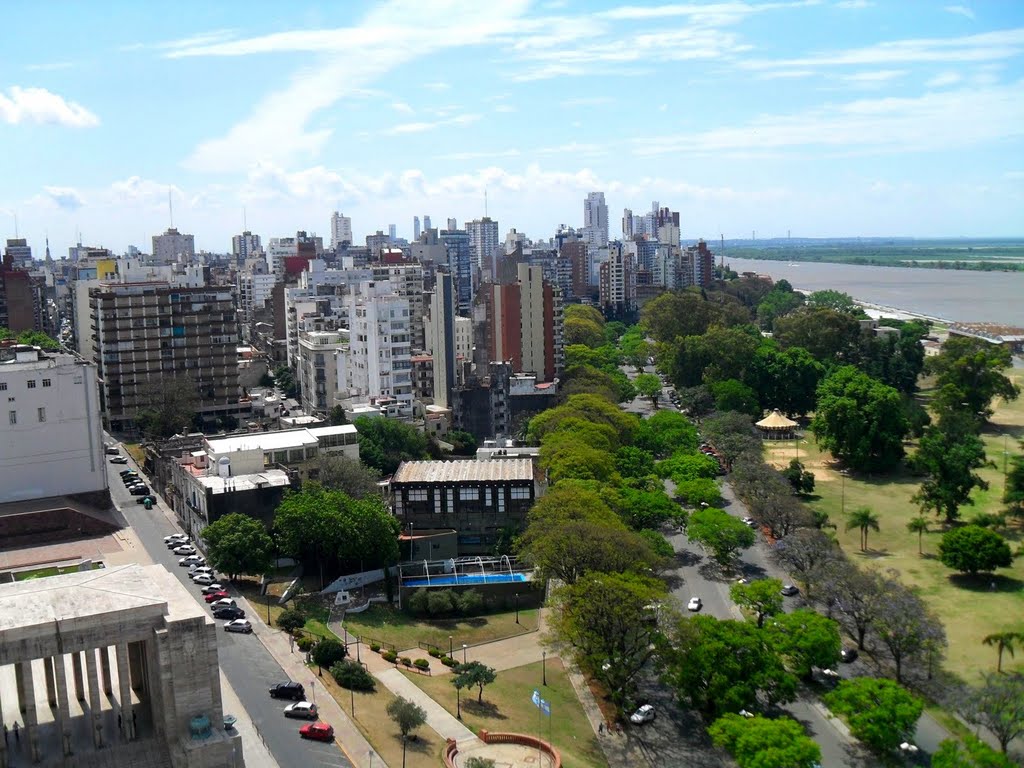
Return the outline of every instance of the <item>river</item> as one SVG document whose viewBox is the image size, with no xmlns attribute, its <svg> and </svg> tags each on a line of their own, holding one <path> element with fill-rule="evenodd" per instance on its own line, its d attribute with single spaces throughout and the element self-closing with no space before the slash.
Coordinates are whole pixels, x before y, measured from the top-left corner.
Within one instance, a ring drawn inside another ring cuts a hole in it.
<svg viewBox="0 0 1024 768">
<path fill-rule="evenodd" d="M 860 302 L 951 322 L 984 322 L 1024 327 L 1024 272 L 992 272 L 868 266 L 818 262 L 791 262 L 730 258 L 726 255 L 726 264 L 739 273 L 751 271 L 772 276 L 775 280 L 786 279 L 797 289 L 807 292 L 832 288 L 846 293 Z"/>
</svg>

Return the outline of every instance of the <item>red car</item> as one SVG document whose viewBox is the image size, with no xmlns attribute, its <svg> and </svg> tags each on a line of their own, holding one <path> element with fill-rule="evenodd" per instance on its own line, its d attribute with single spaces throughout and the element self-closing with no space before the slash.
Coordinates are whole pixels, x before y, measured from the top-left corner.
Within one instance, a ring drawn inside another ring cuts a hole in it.
<svg viewBox="0 0 1024 768">
<path fill-rule="evenodd" d="M 204 598 L 207 603 L 211 603 L 217 600 L 226 598 L 230 598 L 230 594 L 225 591 L 221 590 L 222 591 L 216 591 L 205 595 Z"/>
<path fill-rule="evenodd" d="M 321 741 L 330 742 L 334 740 L 334 730 L 331 725 L 320 722 L 304 725 L 299 731 L 301 737 Z"/>
</svg>

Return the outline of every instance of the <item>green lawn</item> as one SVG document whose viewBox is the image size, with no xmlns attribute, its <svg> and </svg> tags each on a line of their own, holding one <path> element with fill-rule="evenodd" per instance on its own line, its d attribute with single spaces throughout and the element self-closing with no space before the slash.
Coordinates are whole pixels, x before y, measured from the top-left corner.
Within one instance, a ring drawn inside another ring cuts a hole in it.
<svg viewBox="0 0 1024 768">
<path fill-rule="evenodd" d="M 559 659 L 547 661 L 547 686 L 543 686 L 541 663 L 535 663 L 499 672 L 496 681 L 483 690 L 483 705 L 477 704 L 477 691 L 462 691 L 462 718 L 466 725 L 476 733 L 483 728 L 493 731 L 507 731 L 538 735 L 550 740 L 561 753 L 563 765 L 567 768 L 605 768 L 607 763 Z M 457 713 L 456 693 L 449 676 L 434 678 L 407 672 L 407 677 L 451 713 Z M 532 704 L 531 695 L 536 688 L 551 705 L 552 717 L 538 716 L 539 710 Z"/>
<path fill-rule="evenodd" d="M 420 642 L 432 644 L 447 651 L 450 637 L 452 646 L 457 648 L 464 644 L 472 645 L 522 634 L 537 629 L 537 609 L 520 609 L 519 614 L 519 625 L 515 623 L 516 611 L 494 613 L 476 617 L 429 620 L 417 618 L 389 606 L 373 605 L 363 613 L 347 615 L 344 628 L 350 633 L 362 637 L 367 644 L 371 638 L 375 641 L 392 644 L 399 650 L 416 648 Z"/>
<path fill-rule="evenodd" d="M 931 528 L 923 537 L 923 556 L 918 554 L 918 536 L 907 531 L 906 523 L 920 513 L 911 500 L 921 481 L 904 470 L 885 476 L 850 475 L 844 478 L 836 471 L 830 455 L 817 448 L 810 433 L 799 446 L 801 459 L 816 476 L 817 485 L 809 505 L 827 513 L 838 528 L 836 534 L 841 546 L 856 563 L 900 570 L 904 582 L 915 587 L 943 621 L 950 642 L 945 669 L 970 683 L 978 682 L 981 674 L 995 670 L 996 650 L 982 645 L 982 638 L 991 633 L 1024 627 L 1024 559 L 1017 559 L 1011 568 L 1002 570 L 993 578 L 983 577 L 971 584 L 956 576 L 936 559 L 937 546 L 945 527 L 940 520 L 930 515 Z M 1010 404 L 998 402 L 990 425 L 982 435 L 988 456 L 996 464 L 978 473 L 991 484 L 989 491 L 975 491 L 974 505 L 961 509 L 961 518 L 967 519 L 980 512 L 1001 512 L 1004 481 L 1002 464 L 1004 436 L 1011 454 L 1020 450 L 1013 442 L 1024 437 L 1024 397 Z M 880 532 L 870 531 L 867 552 L 859 552 L 859 529 L 845 530 L 844 515 L 861 506 L 869 506 L 880 518 Z M 768 445 L 766 458 L 777 466 L 788 463 L 795 454 L 793 442 Z M 1018 520 L 1001 532 L 1015 549 L 1024 537 L 1024 532 Z M 1024 672 L 1024 654 L 1015 659 L 1005 654 L 1004 670 Z M 1024 374 L 1014 371 L 1018 384 L 1024 384 Z"/>
<path fill-rule="evenodd" d="M 21 581 L 78 572 L 80 569 L 78 565 L 71 566 L 49 567 L 17 572 L 13 574 L 14 581 Z M 99 569 L 104 567 L 101 562 L 92 562 L 91 569 Z"/>
</svg>

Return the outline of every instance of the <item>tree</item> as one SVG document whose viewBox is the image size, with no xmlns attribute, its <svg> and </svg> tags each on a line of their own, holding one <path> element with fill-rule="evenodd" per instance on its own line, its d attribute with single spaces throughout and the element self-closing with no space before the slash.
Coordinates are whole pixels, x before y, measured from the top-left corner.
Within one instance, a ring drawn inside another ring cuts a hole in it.
<svg viewBox="0 0 1024 768">
<path fill-rule="evenodd" d="M 862 315 L 863 313 L 850 295 L 836 290 L 826 289 L 812 292 L 807 299 L 807 304 L 812 307 L 821 307 L 844 313 L 856 315 Z"/>
<path fill-rule="evenodd" d="M 544 411 L 531 419 L 527 433 L 528 440 L 539 444 L 547 433 L 557 430 L 561 423 L 567 419 L 574 419 L 595 424 L 611 426 L 620 444 L 629 444 L 639 421 L 636 416 L 625 413 L 609 400 L 593 394 L 571 395 L 562 405 Z"/>
<path fill-rule="evenodd" d="M 756 706 L 756 702 L 762 701 L 768 706 L 789 701 L 795 696 L 797 681 L 785 668 L 779 655 L 771 646 L 766 634 L 750 623 L 730 620 L 718 620 L 708 616 L 696 616 L 679 622 L 676 634 L 662 651 L 666 666 L 665 679 L 675 690 L 680 700 L 712 718 Z"/>
<path fill-rule="evenodd" d="M 886 679 L 860 677 L 841 681 L 836 688 L 825 695 L 825 703 L 832 711 L 844 717 L 853 735 L 879 754 L 885 754 L 893 752 L 914 728 L 923 710 L 923 702 L 897 683 Z"/>
<path fill-rule="evenodd" d="M 1010 548 L 1005 539 L 993 531 L 974 525 L 968 525 L 951 529 L 944 533 L 939 545 L 939 559 L 945 566 L 972 576 L 980 572 L 990 572 L 1000 567 L 1009 567 L 1012 563 L 1012 556 Z"/>
<path fill-rule="evenodd" d="M 484 687 L 496 680 L 496 670 L 478 661 L 474 661 L 458 665 L 455 669 L 452 683 L 457 689 L 470 688 L 476 686 L 478 690 L 478 703 L 482 703 L 482 695 Z"/>
<path fill-rule="evenodd" d="M 865 638 L 879 616 L 885 612 L 885 603 L 889 586 L 884 576 L 875 570 L 858 568 L 844 559 L 835 559 L 826 570 L 828 575 L 824 586 L 825 600 L 830 607 L 837 612 L 847 631 L 856 639 L 858 650 L 865 650 Z"/>
<path fill-rule="evenodd" d="M 741 549 L 745 549 L 753 545 L 756 539 L 754 531 L 741 521 L 720 509 L 706 508 L 695 511 L 690 517 L 687 529 L 688 538 L 698 544 L 711 553 L 716 562 L 723 567 L 728 567 Z"/>
<path fill-rule="evenodd" d="M 588 305 L 578 304 L 571 304 L 565 308 L 563 319 L 563 333 L 566 345 L 582 344 L 592 348 L 600 346 L 605 343 L 605 319 L 598 309 Z"/>
<path fill-rule="evenodd" d="M 1002 669 L 1002 661 L 1004 651 L 1008 651 L 1013 658 L 1017 643 L 1024 643 L 1024 632 L 1018 632 L 1008 631 L 988 635 L 982 639 L 983 644 L 990 647 L 995 646 L 998 654 L 997 665 L 997 673 L 1001 673 Z"/>
<path fill-rule="evenodd" d="M 805 470 L 804 465 L 797 459 L 795 458 L 790 461 L 788 468 L 781 473 L 790 484 L 794 492 L 801 495 L 810 494 L 815 489 L 815 476 L 813 472 Z"/>
<path fill-rule="evenodd" d="M 295 398 L 298 394 L 298 387 L 291 369 L 286 365 L 283 364 L 274 369 L 273 374 L 274 384 L 289 398 Z"/>
<path fill-rule="evenodd" d="M 718 459 L 695 450 L 688 450 L 684 449 L 677 452 L 668 458 L 657 463 L 654 470 L 658 477 L 665 478 L 670 478 L 677 483 L 695 479 L 706 479 L 713 480 L 720 472 L 720 465 Z"/>
<path fill-rule="evenodd" d="M 970 722 L 984 726 L 993 733 L 1000 745 L 1001 751 L 1005 754 L 1009 743 L 1014 739 L 1024 734 L 1024 675 L 1003 676 L 996 674 L 986 676 L 984 685 L 972 692 L 969 696 L 966 717 Z"/>
<path fill-rule="evenodd" d="M 701 427 L 704 437 L 713 446 L 725 463 L 727 469 L 731 469 L 735 461 L 741 456 L 747 453 L 761 454 L 761 441 L 754 431 L 752 420 L 748 414 L 727 411 L 713 415 L 702 422 Z"/>
<path fill-rule="evenodd" d="M 375 691 L 375 679 L 362 664 L 354 660 L 343 660 L 332 665 L 329 670 L 332 677 L 342 688 L 359 691 L 371 692 Z"/>
<path fill-rule="evenodd" d="M 783 597 L 780 591 L 782 587 L 782 580 L 771 578 L 753 580 L 749 584 L 735 583 L 730 588 L 730 597 L 735 604 L 753 613 L 756 617 L 758 628 L 763 627 L 765 618 L 774 616 L 782 611 L 783 603 Z"/>
<path fill-rule="evenodd" d="M 909 532 L 918 534 L 919 540 L 919 555 L 923 555 L 922 543 L 923 533 L 928 532 L 928 522 L 926 518 L 922 517 L 917 517 L 910 520 L 906 525 Z"/>
<path fill-rule="evenodd" d="M 877 635 L 888 651 L 894 662 L 897 682 L 902 682 L 904 670 L 907 663 L 923 656 L 931 657 L 945 645 L 945 633 L 942 624 L 928 609 L 920 598 L 901 583 L 896 572 L 890 571 L 888 577 L 883 580 L 883 591 L 874 607 L 875 611 L 872 625 Z"/>
<path fill-rule="evenodd" d="M 1017 768 L 1016 764 L 1007 757 L 993 749 L 976 737 L 968 734 L 964 738 L 962 742 L 955 739 L 947 739 L 941 742 L 939 750 L 931 757 L 931 768 Z"/>
<path fill-rule="evenodd" d="M 794 532 L 776 543 L 774 553 L 776 560 L 788 570 L 802 587 L 805 597 L 811 599 L 817 587 L 829 572 L 832 564 L 840 557 L 835 542 L 821 530 L 810 528 L 804 528 Z"/>
<path fill-rule="evenodd" d="M 852 366 L 844 366 L 835 370 L 819 385 L 817 409 L 810 426 L 815 435 L 817 442 L 854 469 L 867 471 L 893 469 L 904 455 L 902 441 L 909 428 L 899 392 L 873 379 Z"/>
<path fill-rule="evenodd" d="M 758 416 L 762 413 L 757 393 L 741 381 L 734 379 L 727 379 L 715 382 L 710 385 L 711 392 L 715 399 L 715 408 L 720 411 L 731 411 Z"/>
<path fill-rule="evenodd" d="M 313 648 L 311 653 L 313 661 L 320 667 L 329 669 L 337 663 L 342 661 L 347 654 L 346 646 L 339 640 L 334 638 L 322 638 Z"/>
<path fill-rule="evenodd" d="M 836 362 L 843 364 L 856 362 L 858 354 L 858 343 L 861 333 L 860 324 L 856 317 L 844 312 L 838 312 L 829 308 L 807 306 L 775 319 L 773 337 L 783 349 L 798 347 L 805 349 L 818 360 L 827 365 Z"/>
<path fill-rule="evenodd" d="M 722 502 L 719 486 L 714 480 L 703 478 L 685 480 L 676 484 L 675 495 L 683 504 L 692 507 L 720 506 Z"/>
<path fill-rule="evenodd" d="M 348 423 L 348 420 L 343 406 L 338 405 L 331 408 L 328 414 L 328 422 L 330 426 L 344 425 Z"/>
<path fill-rule="evenodd" d="M 709 300 L 708 296 L 698 291 L 691 290 L 665 293 L 646 303 L 641 311 L 641 321 L 644 327 L 649 329 L 651 337 L 660 342 L 672 342 L 681 337 L 704 334 L 712 324 L 723 320 L 726 312 L 722 304 Z"/>
<path fill-rule="evenodd" d="M 651 606 L 664 597 L 664 585 L 651 577 L 632 574 L 606 574 L 590 573 L 574 584 L 563 587 L 556 592 L 557 610 L 552 612 L 551 621 L 553 635 L 557 642 L 571 649 L 578 663 L 605 685 L 617 707 L 622 708 L 635 688 L 637 677 L 654 655 L 652 644 L 660 635 L 657 623 L 650 621 Z"/>
<path fill-rule="evenodd" d="M 406 760 L 406 745 L 408 736 L 418 728 L 426 724 L 426 711 L 417 704 L 400 696 L 398 696 L 389 702 L 386 708 L 387 714 L 398 727 L 402 737 L 403 751 L 403 768 Z"/>
<path fill-rule="evenodd" d="M 933 512 L 944 515 L 947 523 L 952 523 L 958 516 L 960 506 L 973 504 L 971 494 L 975 487 L 986 491 L 990 485 L 973 470 L 992 465 L 986 459 L 984 444 L 971 430 L 965 428 L 963 417 L 944 420 L 940 425 L 929 427 L 919 441 L 918 450 L 908 462 L 911 468 L 928 476 L 912 500 L 920 505 L 922 513 Z"/>
<path fill-rule="evenodd" d="M 793 347 L 781 350 L 771 345 L 763 344 L 758 348 L 743 381 L 757 391 L 761 407 L 765 409 L 778 408 L 784 413 L 801 415 L 813 410 L 815 405 L 817 388 L 825 374 L 825 366 L 803 347 Z"/>
<path fill-rule="evenodd" d="M 1010 466 L 1006 478 L 1006 483 L 1004 492 L 1003 501 L 1009 505 L 1012 513 L 1019 516 L 1024 516 L 1024 455 L 1013 457 L 1010 461 Z"/>
<path fill-rule="evenodd" d="M 848 520 L 846 524 L 846 530 L 851 530 L 857 528 L 860 530 L 860 547 L 861 551 L 867 551 L 868 534 L 869 530 L 879 531 L 880 529 L 878 516 L 871 511 L 869 507 L 860 507 L 849 514 Z"/>
<path fill-rule="evenodd" d="M 951 335 L 943 345 L 939 355 L 928 360 L 927 369 L 936 374 L 937 404 L 939 408 L 962 412 L 972 416 L 976 414 L 991 415 L 991 402 L 997 396 L 1011 401 L 1019 395 L 1020 389 L 1001 372 L 1012 367 L 1012 356 L 1008 349 L 981 339 Z"/>
<path fill-rule="evenodd" d="M 60 343 L 46 334 L 40 331 L 30 330 L 26 330 L 16 334 L 5 327 L 0 327 L 0 340 L 15 339 L 18 344 L 38 347 L 45 351 L 60 351 Z"/>
<path fill-rule="evenodd" d="M 594 480 L 605 482 L 610 481 L 615 471 L 614 457 L 607 451 L 582 444 L 576 443 L 569 437 L 553 450 L 550 444 L 542 444 L 540 462 L 541 468 L 547 471 L 549 484 L 553 486 L 565 479 Z"/>
<path fill-rule="evenodd" d="M 387 418 L 376 418 L 364 416 L 356 419 L 354 423 L 357 428 L 361 461 L 384 475 L 392 475 L 402 461 L 420 460 L 428 458 L 428 441 L 426 435 L 408 424 Z"/>
<path fill-rule="evenodd" d="M 223 516 L 202 530 L 201 537 L 207 544 L 207 556 L 212 567 L 228 575 L 232 581 L 241 573 L 260 575 L 266 574 L 272 567 L 274 544 L 262 522 L 247 515 L 235 513 Z"/>
<path fill-rule="evenodd" d="M 477 439 L 471 434 L 462 430 L 453 430 L 448 432 L 445 437 L 445 441 L 453 445 L 453 454 L 461 456 L 474 456 L 477 448 Z"/>
<path fill-rule="evenodd" d="M 699 441 L 696 427 L 683 415 L 675 411 L 661 410 L 638 423 L 633 434 L 633 445 L 657 458 L 663 458 L 681 451 L 696 451 Z"/>
<path fill-rule="evenodd" d="M 379 475 L 360 461 L 340 454 L 320 454 L 317 469 L 316 479 L 325 489 L 342 491 L 352 498 L 357 499 L 380 495 Z"/>
<path fill-rule="evenodd" d="M 839 661 L 841 646 L 839 627 L 836 621 L 809 609 L 801 609 L 788 613 L 781 613 L 773 618 L 766 627 L 774 647 L 787 662 L 789 668 L 800 677 L 810 679 L 813 668 L 832 668 Z"/>
<path fill-rule="evenodd" d="M 768 527 L 773 538 L 785 537 L 798 528 L 811 525 L 811 518 L 806 508 L 793 497 L 791 488 L 782 474 L 766 464 L 757 454 L 747 454 L 736 461 L 733 471 L 733 481 L 736 492 L 747 505 L 753 517 Z"/>
<path fill-rule="evenodd" d="M 617 451 L 614 458 L 616 471 L 625 478 L 645 478 L 655 473 L 654 461 L 651 454 L 636 447 L 626 446 Z"/>
<path fill-rule="evenodd" d="M 733 755 L 739 768 L 812 768 L 820 763 L 821 756 L 820 748 L 807 734 L 798 722 L 788 717 L 770 719 L 759 716 L 749 718 L 729 712 L 713 722 L 708 730 L 714 744 Z"/>
<path fill-rule="evenodd" d="M 134 421 L 144 435 L 150 438 L 167 438 L 180 433 L 186 433 L 194 422 L 199 404 L 199 396 L 195 382 L 190 376 L 181 374 L 146 380 L 139 384 L 140 400 L 148 405 L 135 414 Z"/>
<path fill-rule="evenodd" d="M 653 406 L 657 407 L 662 387 L 661 379 L 657 375 L 648 373 L 642 373 L 635 378 L 633 383 L 639 394 L 644 397 L 650 398 Z"/>
<path fill-rule="evenodd" d="M 805 296 L 791 289 L 787 291 L 774 289 L 765 296 L 757 306 L 757 318 L 760 325 L 764 330 L 772 331 L 775 319 L 797 309 L 805 303 Z"/>
<path fill-rule="evenodd" d="M 679 405 L 684 412 L 692 418 L 698 419 L 714 411 L 714 399 L 708 386 L 703 384 L 698 386 L 678 389 Z"/>
</svg>

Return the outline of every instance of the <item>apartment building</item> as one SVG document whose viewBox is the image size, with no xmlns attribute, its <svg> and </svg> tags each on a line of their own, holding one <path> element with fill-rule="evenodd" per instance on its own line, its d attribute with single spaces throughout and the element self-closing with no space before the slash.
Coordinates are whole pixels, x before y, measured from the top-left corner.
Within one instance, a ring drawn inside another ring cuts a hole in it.
<svg viewBox="0 0 1024 768">
<path fill-rule="evenodd" d="M 338 388 L 337 372 L 338 368 L 336 357 L 339 352 L 343 354 L 348 345 L 349 332 L 343 329 L 334 330 L 312 330 L 299 332 L 298 379 L 300 388 L 302 409 L 306 414 L 326 414 L 333 405 L 334 398 Z"/>
</svg>

